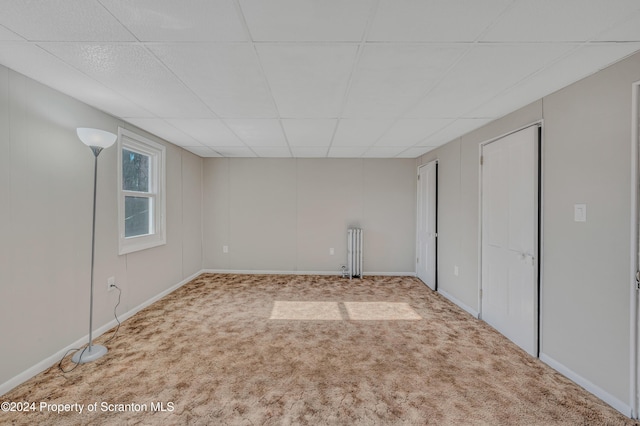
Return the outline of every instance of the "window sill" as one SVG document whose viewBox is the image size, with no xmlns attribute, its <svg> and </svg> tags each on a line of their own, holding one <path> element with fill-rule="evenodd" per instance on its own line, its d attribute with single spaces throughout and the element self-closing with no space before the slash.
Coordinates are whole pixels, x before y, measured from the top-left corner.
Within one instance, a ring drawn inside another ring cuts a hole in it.
<svg viewBox="0 0 640 426">
<path fill-rule="evenodd" d="M 166 239 L 164 238 L 144 236 L 145 237 L 134 237 L 129 240 L 124 240 L 127 242 L 119 247 L 119 255 L 123 255 L 159 246 L 166 244 Z"/>
</svg>

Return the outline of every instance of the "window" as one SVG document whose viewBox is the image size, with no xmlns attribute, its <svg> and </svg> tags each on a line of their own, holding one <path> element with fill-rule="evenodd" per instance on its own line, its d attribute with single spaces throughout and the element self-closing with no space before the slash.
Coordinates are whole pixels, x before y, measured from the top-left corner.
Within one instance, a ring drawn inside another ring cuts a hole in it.
<svg viewBox="0 0 640 426">
<path fill-rule="evenodd" d="M 166 243 L 165 216 L 165 199 L 164 195 L 165 179 L 165 147 L 125 129 L 119 128 L 118 147 L 118 185 L 119 254 L 124 254 L 157 246 Z"/>
</svg>

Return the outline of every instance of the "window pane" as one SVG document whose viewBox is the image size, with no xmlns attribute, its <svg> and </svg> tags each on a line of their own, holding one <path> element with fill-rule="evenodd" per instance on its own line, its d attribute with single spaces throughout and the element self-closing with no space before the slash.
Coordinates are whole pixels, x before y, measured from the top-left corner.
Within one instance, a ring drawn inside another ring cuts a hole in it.
<svg viewBox="0 0 640 426">
<path fill-rule="evenodd" d="M 122 153 L 123 179 L 123 190 L 145 192 L 149 192 L 150 158 L 148 155 L 146 155 L 125 149 L 124 148 Z"/>
<path fill-rule="evenodd" d="M 125 196 L 125 237 L 131 237 L 150 234 L 150 207 L 151 199 L 143 197 L 135 197 Z"/>
</svg>

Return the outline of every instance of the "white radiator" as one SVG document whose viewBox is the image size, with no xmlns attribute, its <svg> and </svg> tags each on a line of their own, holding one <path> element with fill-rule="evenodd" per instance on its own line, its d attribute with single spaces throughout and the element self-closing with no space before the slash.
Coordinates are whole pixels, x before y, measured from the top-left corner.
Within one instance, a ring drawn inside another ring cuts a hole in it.
<svg viewBox="0 0 640 426">
<path fill-rule="evenodd" d="M 363 276 L 363 249 L 362 251 L 363 246 L 362 229 L 358 228 L 348 228 L 347 243 L 347 266 L 349 273 L 349 277 L 350 279 L 355 276 L 362 278 Z"/>
</svg>

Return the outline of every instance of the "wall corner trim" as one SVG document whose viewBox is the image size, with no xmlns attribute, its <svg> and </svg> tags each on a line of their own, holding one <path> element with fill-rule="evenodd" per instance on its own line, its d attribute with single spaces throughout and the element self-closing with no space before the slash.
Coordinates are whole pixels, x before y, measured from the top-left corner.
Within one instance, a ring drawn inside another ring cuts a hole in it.
<svg viewBox="0 0 640 426">
<path fill-rule="evenodd" d="M 549 366 L 605 402 L 621 413 L 628 417 L 632 417 L 632 410 L 631 406 L 612 395 L 600 387 L 570 369 L 561 363 L 544 353 L 540 352 L 540 360 Z"/>
</svg>

